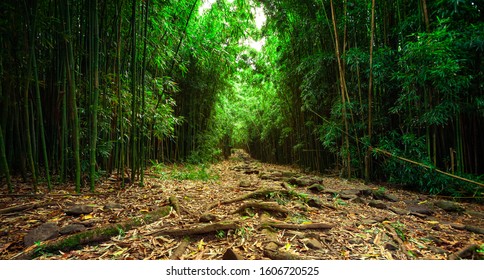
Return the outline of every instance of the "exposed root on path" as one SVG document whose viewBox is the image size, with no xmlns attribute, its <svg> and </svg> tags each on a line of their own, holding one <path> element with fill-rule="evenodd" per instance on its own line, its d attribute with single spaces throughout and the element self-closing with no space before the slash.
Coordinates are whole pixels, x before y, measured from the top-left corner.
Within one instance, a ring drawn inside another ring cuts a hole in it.
<svg viewBox="0 0 484 280">
<path fill-rule="evenodd" d="M 233 212 L 233 214 L 238 213 L 242 214 L 247 212 L 246 211 L 249 209 L 255 209 L 260 211 L 264 211 L 280 213 L 284 214 L 285 216 L 291 212 L 289 210 L 285 208 L 280 206 L 277 202 L 259 202 L 251 201 L 253 202 L 248 202 L 239 207 L 236 211 Z"/>
<path fill-rule="evenodd" d="M 185 252 L 188 247 L 190 243 L 189 239 L 188 238 L 184 238 L 182 241 L 174 251 L 172 255 L 170 257 L 171 260 L 179 260 Z"/>
<path fill-rule="evenodd" d="M 83 245 L 106 241 L 112 237 L 140 226 L 151 223 L 169 214 L 171 209 L 170 205 L 147 214 L 141 217 L 135 217 L 125 222 L 93 229 L 53 240 L 43 242 L 40 244 L 36 244 L 29 247 L 25 250 L 13 257 L 12 259 L 21 260 L 31 259 L 37 255 L 48 253 L 54 253 L 60 251 L 66 251 L 77 247 Z"/>
<path fill-rule="evenodd" d="M 210 205 L 207 209 L 207 211 L 219 206 L 233 203 L 238 202 L 249 199 L 265 197 L 270 195 L 279 194 L 287 195 L 290 192 L 286 190 L 278 189 L 271 188 L 269 189 L 265 189 L 259 190 L 239 196 L 235 198 L 221 201 Z"/>
<path fill-rule="evenodd" d="M 270 259 L 275 260 L 309 260 L 311 259 L 303 256 L 301 256 L 292 253 L 278 250 L 270 249 L 266 247 L 263 251 L 264 256 Z"/>
<path fill-rule="evenodd" d="M 9 207 L 2 209 L 0 209 L 0 214 L 5 214 L 19 212 L 20 212 L 44 207 L 55 204 L 52 202 L 47 202 L 43 203 L 31 203 L 20 205 Z"/>
<path fill-rule="evenodd" d="M 295 224 L 281 223 L 271 222 L 261 223 L 261 227 L 265 228 L 266 227 L 270 227 L 280 229 L 304 230 L 312 229 L 327 230 L 328 230 L 334 227 L 334 225 L 332 225 L 324 223 L 320 223 L 300 224 Z"/>
<path fill-rule="evenodd" d="M 239 225 L 238 221 L 230 221 L 228 222 L 223 222 L 211 224 L 203 224 L 191 225 L 186 228 L 176 228 L 164 229 L 150 233 L 147 235 L 156 236 L 162 235 L 171 236 L 186 236 L 206 234 L 210 233 L 214 233 L 218 231 L 236 229 Z"/>
</svg>

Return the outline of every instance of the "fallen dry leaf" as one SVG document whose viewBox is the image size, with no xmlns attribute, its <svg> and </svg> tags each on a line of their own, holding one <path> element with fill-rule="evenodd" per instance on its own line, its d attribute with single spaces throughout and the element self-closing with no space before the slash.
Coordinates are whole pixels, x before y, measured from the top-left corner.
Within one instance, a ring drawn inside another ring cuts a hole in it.
<svg viewBox="0 0 484 280">
<path fill-rule="evenodd" d="M 29 196 L 18 198 L 0 197 L 0 204 L 5 208 L 18 205 L 55 201 L 51 206 L 0 216 L 0 259 L 9 259 L 23 250 L 23 238 L 28 231 L 48 221 L 55 223 L 60 227 L 76 223 L 84 223 L 88 229 L 95 229 L 105 225 L 123 222 L 134 217 L 139 217 L 153 210 L 170 204 L 168 197 L 173 196 L 178 198 L 180 206 L 179 213 L 172 209 L 169 215 L 150 224 L 143 224 L 128 231 L 119 231 L 116 236 L 98 244 L 87 245 L 77 250 L 65 250 L 61 253 L 40 255 L 38 259 L 168 259 L 186 237 L 189 244 L 180 259 L 220 259 L 228 247 L 235 249 L 246 259 L 267 259 L 264 255 L 265 248 L 272 241 L 279 249 L 310 258 L 330 260 L 353 259 L 445 259 L 447 255 L 458 251 L 470 242 L 482 244 L 482 236 L 465 230 L 466 225 L 484 228 L 484 221 L 475 216 L 464 214 L 451 214 L 436 208 L 434 216 L 424 217 L 396 214 L 390 210 L 373 208 L 364 203 L 358 203 L 348 200 L 335 200 L 333 193 L 312 193 L 304 187 L 293 188 L 289 193 L 282 184 L 284 179 L 277 178 L 273 180 L 262 179 L 262 174 L 291 173 L 301 175 L 300 171 L 292 167 L 262 163 L 253 160 L 239 150 L 231 159 L 211 165 L 207 170 L 216 173 L 218 178 L 206 181 L 170 179 L 170 172 L 176 168 L 180 172 L 180 166 L 164 166 L 164 176 L 147 169 L 144 189 L 132 184 L 122 191 L 116 183 L 119 178 L 113 174 L 98 186 L 96 195 L 71 196 L 65 189 L 75 189 L 72 185 L 62 186 L 44 196 L 36 197 Z M 238 228 L 190 236 L 149 236 L 154 232 L 167 228 L 189 228 L 200 223 L 199 218 L 202 213 L 212 214 L 222 221 L 239 220 Z M 224 202 L 262 189 L 273 189 L 279 191 L 265 196 L 247 198 L 254 201 L 276 202 L 288 209 L 289 213 L 285 216 L 263 211 L 252 211 L 241 215 L 234 212 L 246 201 Z M 324 187 L 335 192 L 371 189 L 378 190 L 380 186 L 368 185 L 363 182 L 323 176 L 321 182 Z M 420 202 L 417 194 L 386 186 L 388 192 L 399 198 L 399 202 L 384 202 L 389 206 L 405 210 L 409 201 L 430 205 L 438 198 L 428 197 Z M 273 229 L 262 226 L 262 221 L 269 221 L 302 224 L 323 223 L 334 225 L 330 230 L 296 230 L 290 231 Z M 95 212 L 79 217 L 66 216 L 63 211 L 73 204 L 95 205 Z M 393 226 L 404 243 L 403 250 L 390 251 L 385 245 L 394 238 L 388 235 L 384 225 Z M 323 249 L 317 250 L 309 248 L 301 241 L 306 238 L 312 238 L 321 242 Z M 480 213 L 484 213 L 484 205 L 462 202 L 464 208 Z M 323 204 L 330 204 L 332 208 L 309 206 L 307 197 L 317 198 Z M 28 193 L 32 187 L 18 179 L 19 192 Z M 250 190 L 238 187 L 241 180 L 249 180 L 254 188 Z M 437 254 L 428 249 L 436 247 L 449 253 Z M 104 209 L 108 203 L 123 206 L 119 208 Z M 450 225 L 460 223 L 462 229 L 456 229 Z M 413 257 L 407 256 L 408 251 L 412 252 Z M 291 195 L 299 193 L 304 196 Z"/>
</svg>

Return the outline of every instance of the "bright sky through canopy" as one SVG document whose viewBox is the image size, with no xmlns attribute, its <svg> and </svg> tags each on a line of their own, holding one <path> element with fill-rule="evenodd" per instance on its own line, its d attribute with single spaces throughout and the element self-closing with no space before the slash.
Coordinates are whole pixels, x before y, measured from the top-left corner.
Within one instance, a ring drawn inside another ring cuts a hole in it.
<svg viewBox="0 0 484 280">
<path fill-rule="evenodd" d="M 256 27 L 260 30 L 265 23 L 266 21 L 266 17 L 263 11 L 263 7 L 257 7 L 254 9 L 252 9 L 252 11 L 255 15 L 255 21 Z M 265 43 L 265 38 L 260 39 L 262 40 L 256 41 L 249 39 L 249 45 L 258 51 L 260 51 Z"/>
<path fill-rule="evenodd" d="M 263 7 L 256 7 L 251 10 L 254 15 L 256 27 L 260 30 L 265 23 L 266 21 L 266 17 L 263 11 Z M 250 46 L 258 51 L 260 51 L 265 43 L 265 37 L 258 41 L 255 41 L 251 38 L 249 38 L 245 40 L 244 39 L 243 44 L 251 45 Z M 203 4 L 199 7 L 199 12 L 200 16 L 202 14 L 207 10 L 211 8 L 212 4 L 216 2 L 216 0 L 203 0 Z M 234 1 L 232 0 L 228 0 L 228 2 L 232 3 Z"/>
<path fill-rule="evenodd" d="M 203 0 L 203 4 L 199 7 L 199 15 L 203 14 L 204 11 L 211 8 L 212 4 L 217 0 Z"/>
</svg>

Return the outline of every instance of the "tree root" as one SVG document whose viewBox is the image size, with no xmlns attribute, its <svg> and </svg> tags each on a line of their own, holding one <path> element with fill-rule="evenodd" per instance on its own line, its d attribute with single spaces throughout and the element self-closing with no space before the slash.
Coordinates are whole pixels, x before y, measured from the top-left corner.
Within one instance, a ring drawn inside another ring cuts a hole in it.
<svg viewBox="0 0 484 280">
<path fill-rule="evenodd" d="M 271 212 L 278 212 L 287 215 L 290 211 L 285 208 L 281 207 L 278 203 L 274 202 L 247 202 L 240 207 L 235 211 L 231 214 L 239 213 L 243 213 L 245 212 L 247 208 L 251 208 L 258 209 Z"/>
<path fill-rule="evenodd" d="M 170 196 L 169 199 L 170 206 L 171 204 L 173 208 L 179 215 L 181 214 L 180 211 L 180 207 L 178 199 L 177 200 L 176 196 Z"/>
<path fill-rule="evenodd" d="M 185 236 L 205 234 L 207 233 L 216 232 L 220 230 L 236 229 L 239 225 L 237 221 L 231 221 L 227 222 L 223 222 L 210 224 L 204 224 L 200 225 L 200 224 L 186 228 L 177 228 L 165 229 L 153 232 L 147 235 L 154 236 L 166 235 L 173 236 Z"/>
<path fill-rule="evenodd" d="M 21 198 L 24 197 L 33 198 L 54 197 L 70 197 L 89 196 L 105 196 L 112 195 L 112 193 L 64 193 L 66 194 L 58 193 L 41 193 L 35 194 L 29 193 L 31 194 L 0 194 L 0 197 L 17 197 Z"/>
<path fill-rule="evenodd" d="M 310 229 L 320 229 L 327 230 L 333 228 L 334 226 L 329 224 L 321 223 L 301 224 L 293 224 L 283 223 L 269 222 L 265 222 L 267 223 L 262 223 L 261 227 L 265 228 L 269 227 L 281 229 L 305 230 Z"/>
<path fill-rule="evenodd" d="M 291 253 L 278 250 L 273 250 L 266 247 L 263 251 L 264 256 L 272 260 L 309 260 L 309 258 L 308 258 Z"/>
<path fill-rule="evenodd" d="M 471 232 L 479 234 L 484 234 L 484 228 L 474 227 L 476 226 L 465 225 L 464 229 L 470 232 Z"/>
<path fill-rule="evenodd" d="M 191 216 L 195 215 L 192 213 L 182 205 L 180 203 L 177 197 L 175 196 L 170 196 L 168 200 L 169 203 L 177 213 L 179 215 L 185 214 Z"/>
<path fill-rule="evenodd" d="M 390 224 L 386 223 L 382 223 L 382 224 L 391 236 L 394 241 L 398 243 L 399 249 L 407 256 L 409 256 L 409 254 L 405 249 L 403 242 L 398 235 L 395 230 Z"/>
<path fill-rule="evenodd" d="M 275 193 L 286 194 L 290 193 L 286 190 L 280 189 L 261 189 L 235 198 L 218 202 L 210 205 L 207 209 L 207 211 L 208 211 L 221 205 L 224 205 L 249 199 L 256 198 L 265 197 L 265 196 L 274 194 Z"/>
<path fill-rule="evenodd" d="M 302 198 L 306 201 L 309 206 L 321 209 L 324 208 L 334 210 L 338 209 L 337 208 L 322 201 L 316 197 L 308 197 L 308 195 L 304 193 L 300 193 L 296 192 L 289 187 L 285 185 L 285 189 L 277 189 L 271 188 L 258 190 L 235 198 L 223 201 L 218 202 L 210 205 L 205 211 L 208 211 L 219 206 L 233 203 L 249 199 L 255 199 L 268 196 L 272 197 L 276 195 L 284 195 L 288 197 L 297 197 Z"/>
<path fill-rule="evenodd" d="M 44 207 L 52 205 L 54 205 L 56 204 L 52 202 L 48 202 L 46 203 L 32 203 L 14 206 L 6 208 L 0 209 L 0 214 L 4 214 L 18 212 Z"/>
<path fill-rule="evenodd" d="M 473 244 L 466 246 L 466 247 L 455 253 L 450 255 L 448 258 L 450 260 L 469 259 L 473 259 L 473 257 L 476 253 L 476 251 L 479 247 L 479 246 L 475 244 Z"/>
<path fill-rule="evenodd" d="M 187 238 L 183 238 L 182 242 L 178 246 L 170 257 L 171 260 L 179 260 L 180 258 L 183 254 L 190 243 L 189 239 Z"/>
<path fill-rule="evenodd" d="M 223 253 L 222 260 L 244 260 L 244 258 L 238 253 L 232 249 L 230 248 L 228 248 L 224 254 Z"/>
<path fill-rule="evenodd" d="M 143 225 L 152 223 L 169 214 L 172 208 L 171 206 L 166 206 L 154 211 L 148 213 L 141 217 L 132 218 L 125 222 L 101 227 L 60 238 L 43 242 L 39 245 L 33 245 L 11 258 L 17 260 L 28 259 L 32 259 L 41 254 L 46 253 L 58 253 L 58 251 L 66 251 L 79 246 L 99 242 L 107 241 L 112 237 L 120 234 L 121 233 Z"/>
</svg>

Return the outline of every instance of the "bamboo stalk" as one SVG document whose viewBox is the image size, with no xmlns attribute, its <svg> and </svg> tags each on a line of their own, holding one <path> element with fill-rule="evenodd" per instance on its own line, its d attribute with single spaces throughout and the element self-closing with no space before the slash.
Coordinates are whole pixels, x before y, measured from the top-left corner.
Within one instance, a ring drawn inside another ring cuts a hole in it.
<svg viewBox="0 0 484 280">
<path fill-rule="evenodd" d="M 368 103 L 368 140 L 371 145 L 372 138 L 372 110 L 373 102 L 372 98 L 373 82 L 373 47 L 374 43 L 375 23 L 375 0 L 372 0 L 371 13 L 371 20 L 370 49 L 369 68 Z M 365 179 L 369 181 L 371 170 L 371 161 L 370 154 L 371 152 L 369 148 L 365 157 Z"/>
<path fill-rule="evenodd" d="M 65 4 L 62 10 L 65 10 L 64 19 L 64 31 L 67 37 L 65 41 L 67 52 L 66 62 L 67 74 L 67 78 L 69 86 L 69 92 L 68 105 L 70 109 L 70 117 L 72 125 L 72 129 L 73 153 L 75 169 L 75 189 L 77 193 L 80 193 L 81 177 L 80 148 L 80 132 L 79 119 L 77 109 L 77 103 L 76 99 L 77 91 L 75 77 L 74 59 L 73 50 L 71 26 L 70 7 L 69 0 L 65 0 L 61 3 Z"/>
<path fill-rule="evenodd" d="M 349 143 L 349 131 L 347 118 L 346 113 L 346 108 L 345 85 L 345 77 L 340 55 L 339 46 L 339 40 L 338 36 L 336 19 L 332 0 L 330 2 L 332 19 L 335 41 L 335 50 L 338 66 L 339 74 L 339 78 L 340 82 L 339 82 L 341 94 L 342 110 L 342 118 L 344 123 L 345 129 L 346 158 L 346 162 L 347 174 L 348 178 L 351 177 L 351 163 Z"/>
<path fill-rule="evenodd" d="M 131 103 L 131 128 L 130 137 L 131 163 L 131 181 L 134 182 L 137 170 L 137 135 L 137 94 L 137 62 L 136 39 L 136 0 L 132 0 L 131 30 L 131 92 L 132 96 Z"/>
<path fill-rule="evenodd" d="M 475 181 L 459 176 L 434 168 L 425 164 L 408 159 L 395 155 L 387 151 L 378 148 L 374 148 L 370 147 L 372 151 L 373 150 L 388 156 L 396 158 L 403 161 L 417 165 L 422 167 L 442 174 L 456 179 L 470 183 L 475 184 L 481 187 L 484 187 L 484 183 L 482 183 Z"/>
<path fill-rule="evenodd" d="M 148 16 L 149 12 L 149 0 L 147 0 L 145 4 L 144 23 L 144 27 L 143 44 L 144 42 L 143 50 L 143 54 L 141 76 L 141 83 L 142 91 L 141 96 L 142 100 L 141 111 L 141 128 L 140 137 L 141 141 L 140 152 L 140 180 L 139 185 L 142 187 L 144 184 L 144 179 L 145 157 L 145 118 L 146 102 L 145 97 L 146 93 L 145 84 L 145 78 L 147 43 Z"/>
<path fill-rule="evenodd" d="M 36 13 L 37 9 L 36 3 L 32 9 L 34 13 L 33 18 L 32 31 L 30 46 L 30 57 L 33 69 L 35 94 L 36 99 L 37 113 L 37 117 L 39 122 L 40 134 L 42 149 L 45 170 L 48 187 L 48 191 L 52 190 L 52 186 L 50 176 L 49 163 L 46 145 L 45 134 L 42 105 L 40 95 L 38 72 L 37 61 L 35 51 L 35 39 L 34 41 L 36 30 Z"/>
<path fill-rule="evenodd" d="M 484 183 L 482 183 L 449 173 L 432 167 L 419 162 L 414 161 L 403 157 L 397 156 L 385 150 L 369 146 L 369 149 L 383 154 L 389 157 L 393 157 L 409 163 L 411 163 L 434 171 L 453 178 L 477 185 L 481 187 L 484 187 Z M 319 117 L 325 122 L 329 123 L 330 122 L 323 117 L 315 112 L 311 110 L 310 111 Z M 355 139 L 355 141 L 360 141 L 359 139 Z M 340 132 L 344 133 L 346 132 L 342 131 Z"/>
<path fill-rule="evenodd" d="M 5 173 L 8 187 L 9 193 L 13 193 L 13 187 L 10 176 L 8 164 L 5 153 L 5 148 L 3 136 L 3 132 L 0 126 L 0 162 L 2 169 L 4 172 Z"/>
<path fill-rule="evenodd" d="M 0 125 L 0 167 L 1 167 L 0 171 L 3 170 L 6 177 L 9 193 L 13 193 L 13 186 L 11 181 L 9 168 L 6 156 L 5 149 L 5 142 L 3 136 L 3 128 L 1 122 Z M 0 77 L 4 76 L 3 75 L 3 63 L 2 56 L 0 56 Z M 3 90 L 1 82 L 2 82 L 2 79 L 0 79 L 0 101 L 3 101 Z M 2 38 L 1 40 L 0 38 L 0 44 L 1 42 Z"/>
</svg>

